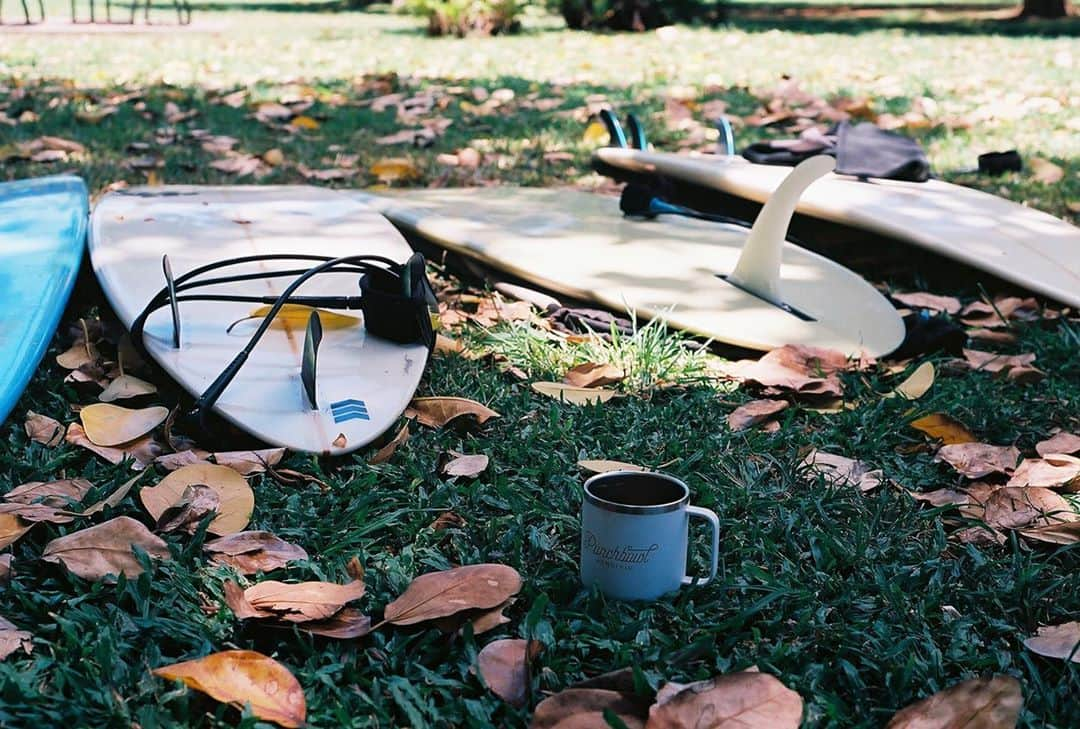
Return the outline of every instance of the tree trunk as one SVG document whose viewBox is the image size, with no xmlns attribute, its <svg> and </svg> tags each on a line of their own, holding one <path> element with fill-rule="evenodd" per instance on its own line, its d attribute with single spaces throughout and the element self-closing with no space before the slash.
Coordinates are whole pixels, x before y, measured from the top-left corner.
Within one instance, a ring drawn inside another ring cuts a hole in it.
<svg viewBox="0 0 1080 729">
<path fill-rule="evenodd" d="M 1067 14 L 1067 0 L 1024 0 L 1023 7 L 1019 17 L 1029 17 L 1048 18 L 1052 19 L 1065 17 Z"/>
</svg>

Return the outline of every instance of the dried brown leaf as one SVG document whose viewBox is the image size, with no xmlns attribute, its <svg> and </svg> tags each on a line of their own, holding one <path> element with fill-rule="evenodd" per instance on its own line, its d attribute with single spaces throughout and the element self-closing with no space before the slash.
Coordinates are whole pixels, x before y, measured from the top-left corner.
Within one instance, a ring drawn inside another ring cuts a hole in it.
<svg viewBox="0 0 1080 729">
<path fill-rule="evenodd" d="M 535 382 L 530 386 L 535 392 L 560 401 L 578 406 L 603 404 L 617 396 L 616 391 L 599 388 L 576 387 L 562 383 L 548 382 Z"/>
<path fill-rule="evenodd" d="M 589 362 L 575 366 L 566 372 L 563 382 L 576 387 L 589 388 L 601 387 L 621 382 L 625 377 L 623 370 L 611 364 L 601 364 Z"/>
<path fill-rule="evenodd" d="M 1004 487 L 993 492 L 984 504 L 985 510 L 982 519 L 989 526 L 1000 529 L 1037 528 L 1053 524 L 1080 520 L 1080 515 L 1072 509 L 1070 503 L 1058 494 L 1048 489 L 1034 487 L 1030 488 Z"/>
<path fill-rule="evenodd" d="M 737 431 L 747 429 L 766 421 L 774 415 L 786 409 L 789 405 L 787 401 L 767 399 L 760 399 L 751 401 L 735 409 L 727 418 L 727 423 L 731 429 Z"/>
<path fill-rule="evenodd" d="M 203 547 L 204 551 L 210 554 L 213 562 L 233 567 L 242 574 L 247 575 L 261 571 L 268 572 L 286 565 L 292 561 L 308 559 L 308 555 L 304 549 L 267 531 L 244 531 L 235 533 L 206 542 Z"/>
<path fill-rule="evenodd" d="M 959 683 L 901 710 L 887 724 L 886 729 L 1014 729 L 1023 703 L 1020 683 L 1014 678 L 1007 676 L 994 676 L 987 678 L 978 678 Z"/>
<path fill-rule="evenodd" d="M 92 483 L 84 479 L 65 479 L 49 482 L 30 482 L 17 486 L 2 496 L 4 500 L 12 503 L 27 504 L 39 503 L 58 508 L 67 508 L 74 504 L 78 504 L 93 487 Z"/>
<path fill-rule="evenodd" d="M 286 449 L 281 447 L 256 450 L 217 452 L 212 453 L 211 456 L 218 465 L 229 467 L 244 476 L 264 472 L 267 468 L 277 465 L 284 456 Z"/>
<path fill-rule="evenodd" d="M 166 420 L 169 414 L 168 408 L 157 406 L 135 410 L 104 403 L 97 403 L 83 407 L 79 413 L 85 434 L 91 443 L 100 447 L 114 447 L 128 444 L 151 432 L 155 428 Z"/>
<path fill-rule="evenodd" d="M 913 292 L 909 293 L 891 293 L 891 298 L 909 307 L 947 313 L 952 315 L 960 313 L 961 303 L 957 298 L 950 296 L 943 296 L 920 292 Z"/>
<path fill-rule="evenodd" d="M 498 413 L 474 401 L 457 397 L 424 397 L 414 398 L 404 413 L 406 418 L 415 418 L 420 424 L 433 428 L 441 428 L 457 418 L 465 416 L 473 416 L 481 426 L 490 419 L 500 417 Z"/>
<path fill-rule="evenodd" d="M 402 595 L 385 607 L 383 621 L 399 625 L 409 625 L 448 616 L 465 610 L 497 607 L 521 590 L 522 580 L 517 571 L 510 567 L 498 564 L 477 564 L 424 574 L 414 580 Z"/>
<path fill-rule="evenodd" d="M 303 631 L 325 637 L 340 639 L 353 639 L 362 637 L 372 631 L 372 619 L 353 608 L 345 608 L 326 620 L 307 622 L 297 624 L 297 628 Z"/>
<path fill-rule="evenodd" d="M 536 706 L 529 729 L 608 729 L 610 725 L 603 716 L 606 711 L 614 714 L 630 729 L 643 729 L 648 712 L 648 703 L 629 693 L 593 688 L 569 688 L 549 697 Z"/>
<path fill-rule="evenodd" d="M 137 547 L 155 559 L 170 559 L 170 553 L 165 542 L 151 532 L 141 523 L 129 517 L 121 516 L 92 527 L 55 539 L 47 544 L 42 555 L 44 561 L 63 564 L 70 572 L 84 579 L 95 581 L 122 574 L 130 579 L 139 576 L 144 570 L 136 558 L 132 548 Z"/>
<path fill-rule="evenodd" d="M 930 437 L 940 440 L 946 445 L 951 445 L 964 443 L 975 442 L 976 438 L 961 422 L 944 413 L 935 413 L 912 421 L 909 425 Z"/>
<path fill-rule="evenodd" d="M 248 525 L 254 506 L 254 495 L 246 480 L 238 472 L 227 466 L 203 463 L 199 463 L 180 468 L 170 473 L 155 486 L 141 489 L 139 496 L 144 506 L 155 520 L 159 520 L 166 510 L 181 501 L 187 487 L 193 485 L 209 486 L 217 495 L 220 505 L 218 510 L 219 514 L 207 527 L 210 534 L 223 535 L 241 531 Z"/>
<path fill-rule="evenodd" d="M 489 464 L 489 457 L 483 454 L 473 455 L 466 455 L 449 450 L 449 458 L 439 470 L 442 475 L 453 477 L 475 478 L 486 470 Z"/>
<path fill-rule="evenodd" d="M 1019 450 L 1014 446 L 997 446 L 981 443 L 960 443 L 944 446 L 938 451 L 935 460 L 946 462 L 965 477 L 975 479 L 997 473 L 1007 474 L 1013 471 L 1020 456 Z"/>
<path fill-rule="evenodd" d="M 32 653 L 32 634 L 28 631 L 20 630 L 12 623 L 5 618 L 0 617 L 0 660 L 4 660 L 17 650 L 21 650 L 28 655 Z"/>
<path fill-rule="evenodd" d="M 367 586 L 361 581 L 355 580 L 344 585 L 325 582 L 286 583 L 275 581 L 262 581 L 244 590 L 244 598 L 257 612 L 270 614 L 284 621 L 299 623 L 326 620 L 341 610 L 346 604 L 363 596 Z"/>
<path fill-rule="evenodd" d="M 217 514 L 220 508 L 220 498 L 217 492 L 208 486 L 200 484 L 191 484 L 186 487 L 179 501 L 165 509 L 155 525 L 155 529 L 161 532 L 184 531 L 190 534 L 194 534 L 203 518 L 212 514 Z"/>
<path fill-rule="evenodd" d="M 112 381 L 100 394 L 98 398 L 101 402 L 109 403 L 119 399 L 128 399 L 158 392 L 156 386 L 131 375 L 124 374 Z"/>
<path fill-rule="evenodd" d="M 1042 626 L 1037 630 L 1036 635 L 1025 639 L 1024 644 L 1028 649 L 1040 655 L 1080 663 L 1080 622 L 1074 621 L 1057 625 L 1047 626 Z"/>
<path fill-rule="evenodd" d="M 1060 488 L 1066 491 L 1080 490 L 1080 458 L 1061 454 L 1049 454 L 1040 459 L 1024 459 L 1008 482 L 1008 486 L 1024 486 L 1054 488 Z"/>
<path fill-rule="evenodd" d="M 25 433 L 32 440 L 48 447 L 54 447 L 63 442 L 65 430 L 63 425 L 55 419 L 28 410 L 24 425 Z"/>
<path fill-rule="evenodd" d="M 1040 456 L 1046 456 L 1052 454 L 1062 454 L 1069 455 L 1080 453 L 1080 435 L 1062 431 L 1049 438 L 1036 444 L 1035 449 Z"/>
<path fill-rule="evenodd" d="M 685 686 L 663 697 L 658 693 L 657 702 L 650 709 L 646 729 L 695 729 L 706 726 L 722 729 L 797 729 L 801 723 L 803 702 L 799 694 L 786 687 L 776 677 L 760 672 L 741 672 L 724 675 Z"/>
<path fill-rule="evenodd" d="M 514 706 L 522 706 L 526 702 L 530 678 L 529 664 L 530 660 L 530 641 L 521 639 L 501 639 L 488 644 L 479 652 L 477 660 L 477 671 L 491 691 L 508 703 Z"/>
<path fill-rule="evenodd" d="M 649 470 L 637 465 L 619 461 L 611 460 L 581 460 L 576 464 L 581 468 L 587 471 L 598 474 L 614 471 L 644 471 Z"/>
<path fill-rule="evenodd" d="M 872 469 L 865 463 L 845 457 L 814 450 L 805 457 L 801 465 L 809 470 L 811 474 L 822 476 L 826 482 L 839 486 L 854 486 L 864 493 L 880 486 L 883 480 L 883 475 L 881 469 Z"/>
<path fill-rule="evenodd" d="M 399 448 L 407 442 L 410 436 L 408 424 L 407 422 L 388 443 L 379 449 L 369 461 L 369 464 L 376 465 L 389 461 Z"/>
</svg>

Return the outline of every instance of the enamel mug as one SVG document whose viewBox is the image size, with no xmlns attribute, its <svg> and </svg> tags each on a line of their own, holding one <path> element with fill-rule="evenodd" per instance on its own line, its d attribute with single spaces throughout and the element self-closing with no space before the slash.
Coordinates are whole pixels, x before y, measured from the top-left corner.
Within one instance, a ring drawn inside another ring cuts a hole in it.
<svg viewBox="0 0 1080 729">
<path fill-rule="evenodd" d="M 659 473 L 616 471 L 594 476 L 586 481 L 582 506 L 581 579 L 586 586 L 596 585 L 607 596 L 624 600 L 651 600 L 689 584 L 705 585 L 715 577 L 718 563 L 719 523 L 716 514 L 709 510 L 689 505 L 689 489 L 681 480 Z M 694 578 L 685 574 L 689 541 L 689 523 L 691 516 L 707 521 L 711 528 L 711 565 L 708 577 Z"/>
</svg>

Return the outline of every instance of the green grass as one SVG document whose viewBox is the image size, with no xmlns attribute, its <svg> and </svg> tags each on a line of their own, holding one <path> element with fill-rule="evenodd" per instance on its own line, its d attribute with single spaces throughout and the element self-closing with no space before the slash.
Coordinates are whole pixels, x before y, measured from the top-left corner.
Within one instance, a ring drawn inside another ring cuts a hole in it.
<svg viewBox="0 0 1080 729">
<path fill-rule="evenodd" d="M 471 397 L 503 413 L 483 429 L 419 430 L 389 464 L 372 468 L 359 456 L 325 461 L 293 454 L 286 465 L 322 478 L 331 488 L 287 486 L 256 476 L 254 528 L 268 529 L 305 547 L 312 559 L 274 575 L 278 578 L 343 580 L 348 559 L 359 554 L 370 586 L 359 607 L 376 615 L 416 574 L 460 563 L 501 561 L 521 569 L 526 583 L 507 626 L 490 636 L 453 638 L 425 628 L 382 630 L 360 641 L 336 642 L 243 626 L 221 605 L 222 571 L 205 565 L 198 539 L 169 538 L 176 559 L 126 585 L 90 585 L 38 560 L 45 542 L 76 527 L 41 525 L 13 547 L 16 576 L 0 593 L 0 614 L 35 634 L 34 656 L 13 655 L 0 665 L 0 724 L 8 726 L 236 726 L 235 712 L 149 675 L 150 668 L 232 647 L 259 649 L 288 665 L 305 687 L 312 726 L 524 726 L 529 713 L 503 706 L 469 673 L 476 651 L 492 636 L 534 636 L 546 645 L 533 681 L 534 698 L 584 677 L 627 665 L 639 665 L 650 682 L 689 680 L 755 665 L 774 673 L 806 699 L 806 727 L 880 727 L 896 709 L 958 680 L 992 672 L 1015 674 L 1025 686 L 1024 728 L 1066 729 L 1080 724 L 1080 668 L 1027 653 L 1020 642 L 1040 624 L 1064 622 L 1080 614 L 1077 548 L 963 546 L 947 540 L 941 510 L 922 509 L 891 488 L 867 496 L 795 478 L 802 451 L 813 446 L 869 461 L 907 488 L 929 489 L 957 482 L 904 423 L 925 413 L 949 412 L 985 441 L 1030 449 L 1054 427 L 1080 428 L 1080 329 L 1063 326 L 1019 326 L 1017 351 L 1035 351 L 1048 379 L 1024 386 L 982 374 L 942 375 L 926 397 L 914 404 L 876 397 L 896 383 L 877 374 L 845 377 L 857 409 L 826 415 L 791 409 L 777 434 L 729 432 L 724 417 L 749 395 L 693 385 L 579 409 L 544 400 L 489 361 L 437 356 L 420 392 Z M 170 100 L 201 115 L 177 127 L 236 136 L 243 152 L 282 148 L 287 162 L 260 183 L 302 182 L 297 166 L 328 167 L 336 153 L 359 154 L 357 187 L 376 182 L 368 169 L 376 158 L 407 153 L 428 181 L 596 185 L 580 123 L 551 111 L 472 117 L 456 101 L 443 113 L 455 122 L 430 150 L 372 147 L 373 138 L 399 129 L 391 112 L 375 113 L 360 103 L 383 92 L 365 87 L 366 73 L 394 73 L 393 91 L 458 84 L 564 98 L 560 110 L 572 110 L 595 92 L 647 118 L 660 147 L 678 138 L 660 128 L 667 86 L 693 84 L 742 115 L 754 111 L 756 89 L 771 88 L 788 72 L 817 94 L 868 94 L 883 108 L 902 112 L 915 96 L 928 96 L 960 115 L 1003 99 L 1047 97 L 1019 117 L 921 137 L 939 171 L 969 166 L 979 151 L 1015 147 L 1066 167 L 1066 181 L 1051 187 L 1024 173 L 995 180 L 956 178 L 1064 216 L 1080 195 L 1080 135 L 1069 124 L 1080 89 L 1074 36 L 994 33 L 983 26 L 914 34 L 899 25 L 843 35 L 802 20 L 773 31 L 740 22 L 722 30 L 680 29 L 677 44 L 654 34 L 597 36 L 565 32 L 546 19 L 518 38 L 437 41 L 422 37 L 415 20 L 385 15 L 207 11 L 196 18 L 226 25 L 224 33 L 115 36 L 2 36 L 0 101 L 37 113 L 39 121 L 0 129 L 0 145 L 52 133 L 87 145 L 87 158 L 56 166 L 9 161 L 0 176 L 14 178 L 66 169 L 83 174 L 95 192 L 114 181 L 142 182 L 146 174 L 123 165 L 130 142 L 152 142 L 161 120 L 144 118 L 129 104 L 96 126 L 77 122 L 71 93 L 145 89 L 147 110 L 159 113 Z M 723 523 L 722 572 L 715 584 L 646 606 L 622 605 L 581 590 L 575 575 L 581 458 L 607 458 L 659 466 L 690 483 L 696 503 L 717 510 Z M 128 474 L 71 445 L 52 450 L 27 442 L 20 425 L 27 408 L 70 422 L 70 405 L 94 399 L 67 386 L 50 355 L 0 434 L 0 484 L 83 475 L 106 494 Z M 493 345 L 539 379 L 582 359 L 632 360 L 649 380 L 694 376 L 693 359 L 656 328 L 601 351 L 589 343 L 556 350 L 525 330 L 496 328 Z M 291 136 L 271 131 L 239 109 L 208 103 L 210 92 L 243 87 L 266 101 L 311 87 L 320 129 Z M 234 178 L 207 167 L 213 156 L 184 141 L 160 147 L 164 182 L 231 183 Z M 476 482 L 449 482 L 434 473 L 441 451 L 489 454 L 492 465 Z M 473 172 L 441 167 L 434 156 L 470 144 L 500 156 Z M 69 312 L 69 320 L 106 305 L 86 274 Z M 466 526 L 436 533 L 429 526 L 446 509 L 463 516 Z M 110 512 L 147 520 L 135 496 Z M 545 161 L 550 150 L 570 151 L 569 161 Z M 49 355 L 67 348 L 61 335 Z"/>
</svg>

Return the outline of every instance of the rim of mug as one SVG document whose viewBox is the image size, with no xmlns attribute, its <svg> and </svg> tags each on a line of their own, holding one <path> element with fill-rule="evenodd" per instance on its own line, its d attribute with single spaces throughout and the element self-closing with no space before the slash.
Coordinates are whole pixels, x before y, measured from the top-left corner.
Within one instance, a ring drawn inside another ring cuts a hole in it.
<svg viewBox="0 0 1080 729">
<path fill-rule="evenodd" d="M 583 491 L 585 500 L 597 507 L 612 512 L 632 514 L 649 514 L 664 513 L 678 510 L 689 502 L 690 492 L 689 487 L 680 479 L 665 473 L 645 471 L 619 470 L 597 474 L 587 479 L 583 486 Z M 590 492 L 590 486 L 597 482 L 616 477 L 646 478 L 656 478 L 668 481 L 682 488 L 684 494 L 677 500 L 660 504 L 641 506 L 621 503 L 602 498 Z"/>
</svg>

